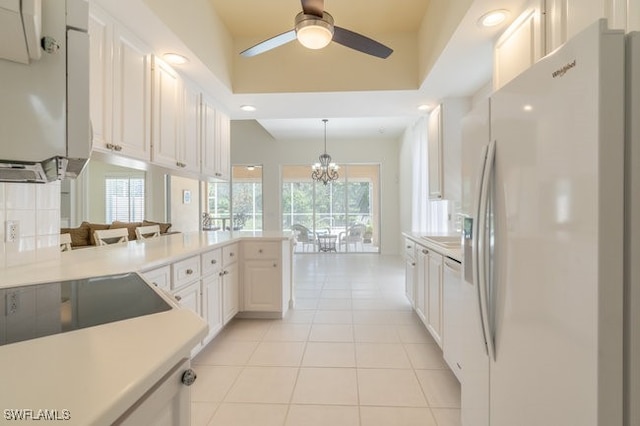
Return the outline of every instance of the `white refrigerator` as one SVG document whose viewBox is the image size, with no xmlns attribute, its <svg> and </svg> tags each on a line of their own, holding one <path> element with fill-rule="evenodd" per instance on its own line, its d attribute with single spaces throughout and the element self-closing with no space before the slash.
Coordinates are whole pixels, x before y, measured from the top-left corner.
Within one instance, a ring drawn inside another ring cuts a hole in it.
<svg viewBox="0 0 640 426">
<path fill-rule="evenodd" d="M 621 425 L 623 420 L 623 288 L 625 99 L 624 32 L 607 30 L 606 21 L 598 21 L 490 96 L 489 102 L 465 119 L 463 134 L 463 183 L 463 207 L 468 215 L 464 222 L 465 248 L 465 292 L 470 322 L 463 361 L 462 402 L 462 425 L 467 426 L 578 426 Z"/>
</svg>

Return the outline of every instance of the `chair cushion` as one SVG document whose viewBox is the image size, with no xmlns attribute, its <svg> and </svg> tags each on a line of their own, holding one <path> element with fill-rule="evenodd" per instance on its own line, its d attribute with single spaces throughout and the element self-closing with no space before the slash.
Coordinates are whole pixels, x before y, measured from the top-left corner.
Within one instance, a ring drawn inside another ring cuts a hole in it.
<svg viewBox="0 0 640 426">
<path fill-rule="evenodd" d="M 98 230 L 102 230 L 109 229 L 111 225 L 107 224 L 90 223 L 88 224 L 89 228 L 89 239 L 90 245 L 96 246 L 96 242 L 94 236 L 94 231 Z"/>
<path fill-rule="evenodd" d="M 89 234 L 90 230 L 89 226 L 89 222 L 82 222 L 80 226 L 75 228 L 61 228 L 60 233 L 66 233 L 70 234 L 71 238 L 71 243 L 72 247 L 79 247 L 86 246 L 90 245 L 90 236 Z"/>
<path fill-rule="evenodd" d="M 135 230 L 137 227 L 142 226 L 142 222 L 123 222 L 115 221 L 110 225 L 109 229 L 112 229 L 127 228 L 128 232 L 128 237 L 130 241 L 134 240 L 136 239 L 136 235 Z"/>
<path fill-rule="evenodd" d="M 163 234 L 167 233 L 170 228 L 171 228 L 172 224 L 170 223 L 163 223 L 145 220 L 143 220 L 142 225 L 143 226 L 155 225 L 159 225 L 160 229 L 160 233 Z"/>
</svg>

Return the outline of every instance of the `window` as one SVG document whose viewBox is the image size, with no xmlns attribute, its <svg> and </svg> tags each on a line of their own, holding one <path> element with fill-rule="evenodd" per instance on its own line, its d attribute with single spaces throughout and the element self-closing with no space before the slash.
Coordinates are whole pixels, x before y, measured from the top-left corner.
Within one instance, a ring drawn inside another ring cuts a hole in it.
<svg viewBox="0 0 640 426">
<path fill-rule="evenodd" d="M 212 230 L 240 230 L 259 231 L 263 229 L 262 192 L 262 166 L 247 166 L 233 165 L 232 170 L 232 184 L 225 182 L 211 182 L 207 184 L 207 206 Z"/>
<path fill-rule="evenodd" d="M 340 164 L 340 178 L 325 185 L 312 181 L 309 166 L 282 166 L 282 230 L 291 230 L 293 225 L 303 225 L 314 235 L 336 235 L 338 252 L 380 252 L 379 231 L 379 165 L 374 164 L 368 165 Z M 306 247 L 296 247 L 296 251 L 306 251 Z"/>
<path fill-rule="evenodd" d="M 110 223 L 114 221 L 133 222 L 142 222 L 145 216 L 145 180 L 143 176 L 107 176 L 105 179 L 105 193 L 106 197 L 105 202 L 106 210 L 105 212 L 106 222 Z"/>
<path fill-rule="evenodd" d="M 244 166 L 234 165 L 232 168 L 232 208 L 236 227 L 241 226 L 243 230 L 258 231 L 262 230 L 263 217 L 262 206 L 262 166 Z"/>
</svg>

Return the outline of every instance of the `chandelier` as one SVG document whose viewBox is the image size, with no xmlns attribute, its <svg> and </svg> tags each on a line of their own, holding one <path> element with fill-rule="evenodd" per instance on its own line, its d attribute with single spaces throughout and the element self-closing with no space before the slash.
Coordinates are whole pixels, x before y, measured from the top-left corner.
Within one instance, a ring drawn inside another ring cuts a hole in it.
<svg viewBox="0 0 640 426">
<path fill-rule="evenodd" d="M 312 179 L 316 181 L 321 182 L 325 185 L 330 181 L 336 180 L 339 176 L 338 172 L 339 166 L 332 162 L 332 157 L 326 153 L 326 128 L 328 119 L 323 119 L 324 125 L 324 153 L 319 156 L 319 162 L 312 165 Z"/>
</svg>

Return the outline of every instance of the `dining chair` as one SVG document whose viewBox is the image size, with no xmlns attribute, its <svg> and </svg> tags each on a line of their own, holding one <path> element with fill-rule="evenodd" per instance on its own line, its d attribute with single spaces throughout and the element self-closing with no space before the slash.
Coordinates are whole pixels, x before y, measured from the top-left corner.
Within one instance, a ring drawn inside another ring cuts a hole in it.
<svg viewBox="0 0 640 426">
<path fill-rule="evenodd" d="M 291 228 L 295 238 L 295 242 L 301 244 L 302 251 L 306 251 L 307 246 L 311 245 L 312 251 L 315 251 L 315 247 L 317 243 L 317 238 L 315 234 L 309 229 L 303 225 L 299 224 L 293 224 Z"/>
<path fill-rule="evenodd" d="M 71 239 L 71 235 L 68 233 L 62 233 L 64 234 L 60 234 L 60 241 L 59 239 L 60 248 L 61 252 L 71 251 L 72 249 L 71 243 L 72 243 Z"/>
<path fill-rule="evenodd" d="M 141 240 L 152 238 L 160 236 L 160 229 L 159 225 L 150 225 L 148 226 L 140 226 L 135 228 L 136 239 Z"/>
<path fill-rule="evenodd" d="M 128 240 L 128 228 L 115 228 L 117 229 L 95 230 L 94 233 L 94 238 L 96 242 L 96 246 L 101 246 L 118 243 L 127 242 Z"/>
</svg>

